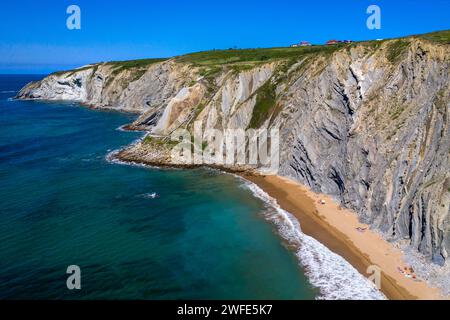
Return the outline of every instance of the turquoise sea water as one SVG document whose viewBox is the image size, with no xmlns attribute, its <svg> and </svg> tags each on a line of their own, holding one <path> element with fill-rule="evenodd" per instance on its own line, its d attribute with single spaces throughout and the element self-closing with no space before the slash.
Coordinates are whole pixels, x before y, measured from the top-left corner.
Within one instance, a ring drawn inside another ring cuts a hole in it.
<svg viewBox="0 0 450 320">
<path fill-rule="evenodd" d="M 0 76 L 0 299 L 202 299 L 313 299 L 318 293 L 308 282 L 294 254 L 285 245 L 273 226 L 260 214 L 267 209 L 263 201 L 256 198 L 237 178 L 210 170 L 160 170 L 109 163 L 104 157 L 111 151 L 128 144 L 143 134 L 118 131 L 118 127 L 131 121 L 134 116 L 111 112 L 89 110 L 72 103 L 48 103 L 8 100 L 25 84 L 38 76 Z M 81 269 L 81 290 L 70 291 L 66 287 L 66 267 L 77 264 Z"/>
</svg>

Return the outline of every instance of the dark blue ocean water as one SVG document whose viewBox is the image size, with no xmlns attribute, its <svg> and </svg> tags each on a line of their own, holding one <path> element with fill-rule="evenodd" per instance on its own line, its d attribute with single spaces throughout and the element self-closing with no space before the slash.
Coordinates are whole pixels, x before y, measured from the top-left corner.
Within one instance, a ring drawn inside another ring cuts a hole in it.
<svg viewBox="0 0 450 320">
<path fill-rule="evenodd" d="M 266 204 L 253 196 L 237 178 L 209 170 L 161 170 L 113 164 L 104 159 L 108 152 L 130 143 L 142 134 L 118 131 L 118 127 L 131 121 L 134 116 L 119 113 L 89 110 L 72 103 L 49 103 L 9 100 L 23 85 L 39 76 L 0 76 L 0 298 L 5 299 L 197 299 L 244 299 L 312 299 L 318 292 L 310 286 L 293 253 L 284 246 L 274 227 L 261 216 Z M 66 267 L 77 264 L 81 269 L 81 290 L 69 291 L 66 286 Z"/>
</svg>

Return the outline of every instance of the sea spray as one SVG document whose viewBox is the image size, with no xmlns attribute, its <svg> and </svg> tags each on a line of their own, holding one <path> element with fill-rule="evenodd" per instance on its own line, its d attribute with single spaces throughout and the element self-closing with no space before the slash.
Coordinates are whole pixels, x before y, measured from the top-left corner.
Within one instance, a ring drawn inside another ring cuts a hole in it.
<svg viewBox="0 0 450 320">
<path fill-rule="evenodd" d="M 387 298 L 379 291 L 372 282 L 359 273 L 353 266 L 340 256 L 334 253 L 318 241 L 313 238 L 302 233 L 300 224 L 294 216 L 280 207 L 275 199 L 271 197 L 255 184 L 244 179 L 244 186 L 251 190 L 254 195 L 266 203 L 272 210 L 266 210 L 264 213 L 265 218 L 274 224 L 282 238 L 286 240 L 289 245 L 294 251 L 299 260 L 300 264 L 304 267 L 307 275 L 312 285 L 319 288 L 321 295 L 316 299 L 339 300 L 383 300 Z"/>
</svg>

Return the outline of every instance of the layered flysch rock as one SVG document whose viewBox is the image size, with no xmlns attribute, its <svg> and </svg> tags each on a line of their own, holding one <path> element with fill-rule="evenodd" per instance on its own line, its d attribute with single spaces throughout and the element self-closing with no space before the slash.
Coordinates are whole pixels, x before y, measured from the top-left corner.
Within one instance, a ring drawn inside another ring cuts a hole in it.
<svg viewBox="0 0 450 320">
<path fill-rule="evenodd" d="M 450 218 L 449 209 L 450 181 L 449 94 L 450 45 L 413 37 L 404 39 L 362 43 L 337 47 L 332 50 L 302 51 L 287 58 L 264 58 L 246 63 L 200 63 L 178 58 L 161 61 L 153 61 L 137 66 L 104 63 L 50 75 L 41 81 L 27 85 L 17 96 L 22 99 L 73 100 L 99 108 L 108 108 L 139 113 L 139 118 L 129 127 L 149 131 L 155 136 L 166 136 L 178 128 L 193 130 L 194 121 L 202 121 L 203 129 L 280 128 L 280 174 L 291 177 L 317 191 L 332 195 L 345 206 L 355 210 L 363 221 L 378 229 L 390 240 L 408 244 L 436 263 L 443 265 L 450 255 Z M 126 157 L 138 159 L 152 158 L 152 144 L 146 139 L 125 151 Z M 161 162 L 168 161 L 167 153 L 156 152 Z"/>
</svg>

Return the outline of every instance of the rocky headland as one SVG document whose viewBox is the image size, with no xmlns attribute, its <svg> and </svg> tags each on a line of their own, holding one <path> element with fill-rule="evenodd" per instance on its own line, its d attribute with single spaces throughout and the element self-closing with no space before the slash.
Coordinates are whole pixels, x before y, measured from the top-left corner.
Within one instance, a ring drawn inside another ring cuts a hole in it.
<svg viewBox="0 0 450 320">
<path fill-rule="evenodd" d="M 276 128 L 280 130 L 280 164 L 278 175 L 289 177 L 316 192 L 326 194 L 358 214 L 359 220 L 382 234 L 384 238 L 430 264 L 442 278 L 445 270 L 449 271 L 450 249 L 450 137 L 449 133 L 450 83 L 450 31 L 444 31 L 426 35 L 379 41 L 371 41 L 331 46 L 213 51 L 196 53 L 172 58 L 100 63 L 49 75 L 41 81 L 30 83 L 19 92 L 17 99 L 62 100 L 76 101 L 97 108 L 139 113 L 138 118 L 126 128 L 149 132 L 146 137 L 116 154 L 122 160 L 158 165 L 171 165 L 170 151 L 173 145 L 169 134 L 182 127 L 193 133 L 194 122 L 202 122 L 202 129 L 267 129 Z M 240 171 L 249 169 L 245 167 L 230 168 Z"/>
</svg>

